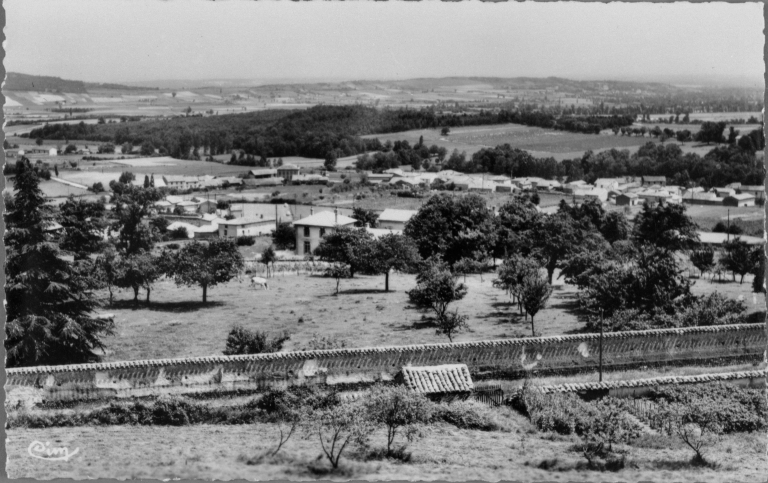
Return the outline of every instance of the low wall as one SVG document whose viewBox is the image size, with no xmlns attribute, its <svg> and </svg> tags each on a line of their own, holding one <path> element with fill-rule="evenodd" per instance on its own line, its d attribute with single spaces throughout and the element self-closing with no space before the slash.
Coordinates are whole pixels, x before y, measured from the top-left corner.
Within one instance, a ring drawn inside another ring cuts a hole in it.
<svg viewBox="0 0 768 483">
<path fill-rule="evenodd" d="M 580 334 L 563 336 L 453 343 L 245 355 L 135 361 L 59 366 L 39 366 L 7 370 L 6 393 L 9 401 L 20 399 L 36 402 L 40 401 L 142 396 L 165 393 L 182 393 L 236 390 L 303 384 L 355 385 L 392 380 L 404 365 L 424 366 L 454 363 L 466 363 L 475 379 L 518 377 L 532 370 L 538 374 L 592 371 L 598 366 L 599 334 Z M 758 361 L 763 359 L 766 347 L 765 324 L 738 325 L 610 333 L 605 335 L 603 346 L 603 366 L 607 370 L 654 364 L 676 364 L 718 360 Z"/>
</svg>

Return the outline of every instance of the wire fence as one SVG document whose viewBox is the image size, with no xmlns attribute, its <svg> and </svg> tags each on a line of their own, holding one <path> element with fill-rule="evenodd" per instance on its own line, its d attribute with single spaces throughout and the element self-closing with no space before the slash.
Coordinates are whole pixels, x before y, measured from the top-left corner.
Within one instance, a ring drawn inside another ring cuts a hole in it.
<svg viewBox="0 0 768 483">
<path fill-rule="evenodd" d="M 664 434 L 671 435 L 673 431 L 673 421 L 666 415 L 661 412 L 658 403 L 644 399 L 628 399 L 626 400 L 630 412 L 641 421 L 645 423 L 652 429 Z"/>
<path fill-rule="evenodd" d="M 309 275 L 322 274 L 330 266 L 329 262 L 298 260 L 282 260 L 269 263 L 269 273 L 270 277 L 281 277 L 293 275 Z M 256 275 L 267 275 L 267 266 L 256 259 L 249 259 L 244 261 L 245 270 L 247 274 Z"/>
<path fill-rule="evenodd" d="M 504 402 L 504 393 L 500 385 L 490 385 L 481 387 L 475 389 L 472 396 L 474 400 L 495 407 L 501 406 Z"/>
</svg>

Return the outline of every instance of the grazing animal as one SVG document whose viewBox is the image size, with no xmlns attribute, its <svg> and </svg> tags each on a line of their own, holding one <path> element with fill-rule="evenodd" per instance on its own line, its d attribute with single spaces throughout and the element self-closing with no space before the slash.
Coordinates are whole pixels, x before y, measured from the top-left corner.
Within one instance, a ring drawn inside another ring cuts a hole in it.
<svg viewBox="0 0 768 483">
<path fill-rule="evenodd" d="M 252 277 L 250 287 L 254 287 L 259 286 L 263 287 L 266 290 L 268 290 L 268 284 L 266 279 L 259 277 Z"/>
</svg>

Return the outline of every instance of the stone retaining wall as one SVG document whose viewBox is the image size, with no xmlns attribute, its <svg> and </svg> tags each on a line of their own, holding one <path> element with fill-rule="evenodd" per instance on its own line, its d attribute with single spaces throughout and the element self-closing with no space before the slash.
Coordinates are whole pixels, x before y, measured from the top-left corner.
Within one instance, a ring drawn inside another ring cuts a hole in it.
<svg viewBox="0 0 768 483">
<path fill-rule="evenodd" d="M 530 370 L 540 373 L 596 370 L 600 343 L 598 333 L 563 336 L 453 343 L 247 355 L 135 361 L 59 366 L 40 366 L 7 370 L 6 393 L 9 401 L 20 399 L 39 401 L 105 398 L 262 388 L 306 383 L 351 385 L 393 380 L 401 367 L 462 363 L 469 367 L 473 378 L 500 377 L 516 377 Z M 766 347 L 766 332 L 763 323 L 725 326 L 626 332 L 605 334 L 603 349 L 604 368 L 608 370 L 648 364 L 677 364 L 720 359 L 762 361 Z"/>
</svg>

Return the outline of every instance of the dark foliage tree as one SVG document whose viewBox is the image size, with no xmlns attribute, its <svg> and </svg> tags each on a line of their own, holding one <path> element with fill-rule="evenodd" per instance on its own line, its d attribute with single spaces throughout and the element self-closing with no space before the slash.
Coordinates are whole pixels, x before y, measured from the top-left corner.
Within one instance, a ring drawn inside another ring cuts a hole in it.
<svg viewBox="0 0 768 483">
<path fill-rule="evenodd" d="M 99 361 L 98 351 L 105 349 L 101 338 L 112 334 L 114 327 L 112 321 L 98 320 L 92 315 L 97 303 L 83 274 L 78 272 L 78 268 L 61 258 L 57 246 L 47 239 L 45 229 L 53 220 L 52 212 L 39 187 L 39 179 L 25 158 L 14 180 L 15 196 L 6 199 L 5 217 L 6 231 L 4 239 L 6 250 L 6 335 L 7 367 L 69 364 Z"/>
<path fill-rule="evenodd" d="M 237 323 L 229 333 L 226 340 L 226 344 L 223 355 L 241 355 L 267 353 L 279 352 L 284 344 L 290 337 L 287 332 L 271 338 L 267 333 L 259 331 L 254 331 L 247 329 Z"/>
<path fill-rule="evenodd" d="M 496 245 L 493 213 L 486 205 L 484 198 L 474 194 L 454 198 L 445 194 L 439 194 L 430 198 L 406 225 L 404 234 L 413 239 L 422 258 L 438 257 L 451 265 L 466 256 L 479 260 L 486 259 Z"/>
<path fill-rule="evenodd" d="M 744 276 L 748 273 L 754 272 L 756 259 L 750 246 L 738 237 L 736 237 L 731 240 L 723 243 L 724 253 L 719 262 L 725 269 L 740 276 L 740 284 L 743 283 Z"/>
<path fill-rule="evenodd" d="M 366 271 L 379 274 L 383 273 L 385 276 L 385 291 L 389 292 L 389 275 L 392 270 L 396 270 L 402 272 L 412 272 L 416 270 L 421 259 L 413 241 L 404 235 L 391 233 L 392 234 L 386 234 L 373 242 L 373 246 Z"/>
<path fill-rule="evenodd" d="M 355 224 L 356 227 L 363 227 L 367 226 L 371 228 L 375 228 L 378 224 L 378 215 L 375 211 L 371 210 L 367 210 L 360 207 L 354 207 L 351 217 L 358 221 Z"/>
<path fill-rule="evenodd" d="M 90 254 L 99 252 L 103 246 L 104 231 L 108 224 L 105 219 L 105 207 L 102 202 L 77 199 L 72 196 L 60 206 L 59 215 L 59 221 L 64 229 L 64 234 L 60 242 L 61 249 L 75 254 L 75 259 L 85 259 Z"/>
<path fill-rule="evenodd" d="M 411 302 L 418 307 L 431 310 L 435 313 L 436 320 L 440 321 L 445 318 L 449 304 L 462 299 L 467 294 L 467 287 L 456 280 L 456 276 L 450 271 L 446 265 L 434 260 L 429 260 L 416 276 L 417 287 L 407 292 Z"/>
<path fill-rule="evenodd" d="M 348 266 L 350 270 L 350 277 L 354 277 L 354 274 L 365 270 L 373 250 L 374 241 L 372 235 L 363 229 L 355 229 L 347 227 L 337 227 L 325 236 L 314 252 L 314 255 L 325 261 L 344 264 Z"/>
<path fill-rule="evenodd" d="M 553 215 L 538 217 L 529 231 L 528 240 L 530 244 L 531 253 L 536 259 L 540 260 L 548 275 L 548 282 L 552 284 L 554 270 L 572 254 L 577 247 L 582 237 L 576 221 L 568 214 L 559 212 Z"/>
<path fill-rule="evenodd" d="M 277 248 L 283 250 L 291 250 L 295 249 L 296 243 L 296 228 L 289 222 L 281 222 L 272 233 L 272 241 Z"/>
<path fill-rule="evenodd" d="M 521 302 L 527 313 L 531 318 L 532 335 L 536 336 L 534 321 L 535 315 L 544 308 L 552 292 L 552 286 L 538 273 L 534 273 L 524 278 L 520 291 Z"/>
<path fill-rule="evenodd" d="M 710 272 L 715 266 L 714 250 L 708 246 L 704 246 L 692 251 L 690 255 L 691 263 L 699 270 L 702 275 L 707 272 Z"/>
<path fill-rule="evenodd" d="M 140 289 L 144 289 L 146 293 L 146 304 L 149 305 L 152 286 L 163 274 L 161 268 L 162 260 L 148 252 L 143 251 L 136 253 L 132 253 L 121 258 L 118 271 L 119 275 L 116 281 L 117 287 L 132 289 L 134 293 L 134 303 L 138 304 L 138 296 Z"/>
<path fill-rule="evenodd" d="M 698 227 L 686 213 L 686 206 L 681 204 L 672 204 L 662 203 L 652 206 L 648 203 L 645 203 L 641 212 L 636 216 L 633 231 L 633 236 L 636 242 L 651 244 L 661 249 L 669 251 L 687 251 L 697 248 L 700 243 L 698 232 Z"/>
</svg>

